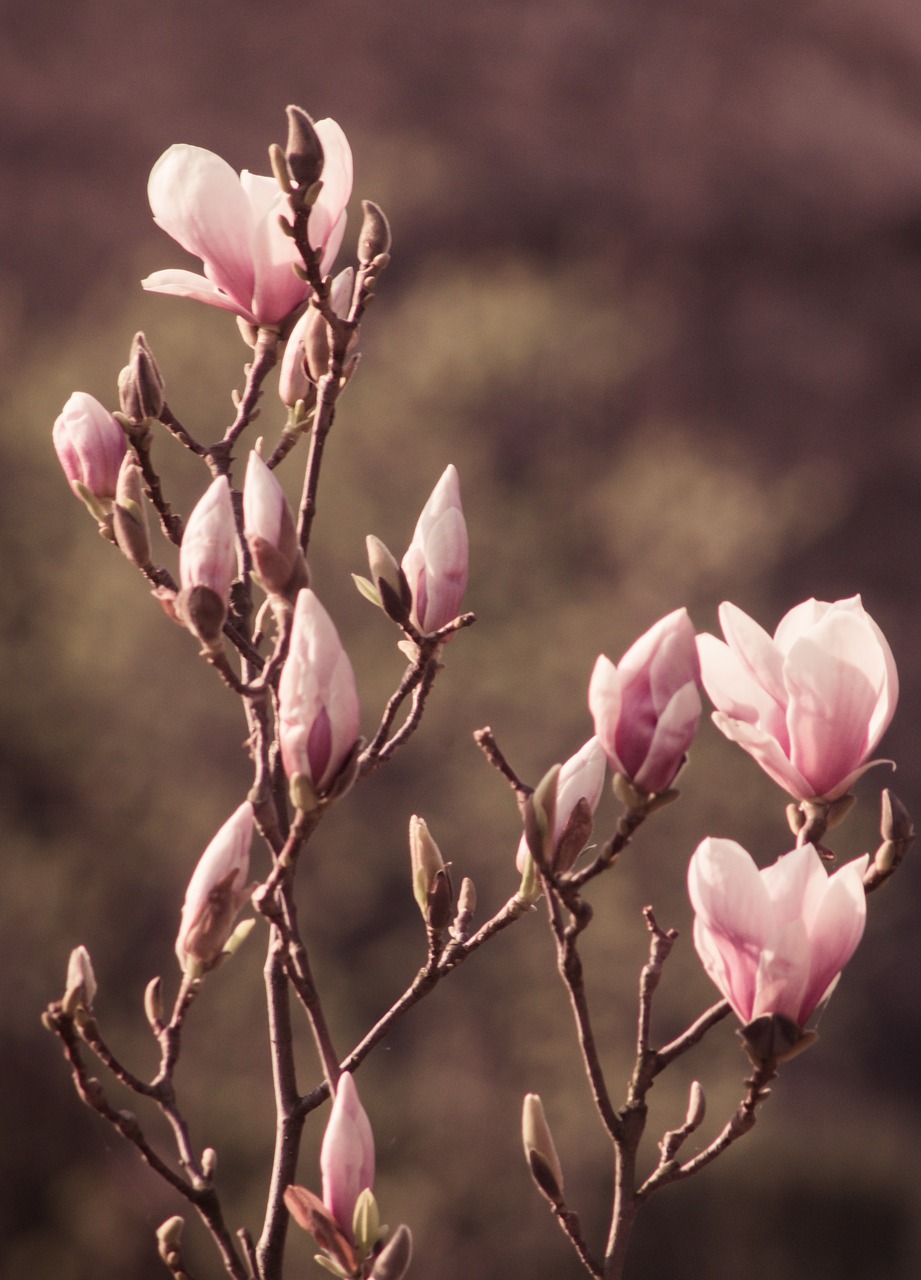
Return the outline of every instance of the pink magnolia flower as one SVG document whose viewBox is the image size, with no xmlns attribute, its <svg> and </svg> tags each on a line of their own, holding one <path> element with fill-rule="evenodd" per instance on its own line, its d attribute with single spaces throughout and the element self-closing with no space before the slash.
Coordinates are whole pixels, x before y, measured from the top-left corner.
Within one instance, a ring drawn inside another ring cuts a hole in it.
<svg viewBox="0 0 921 1280">
<path fill-rule="evenodd" d="M 607 763 L 605 755 L 598 738 L 593 736 L 562 767 L 558 776 L 556 798 L 556 814 L 554 826 L 554 842 L 559 841 L 580 798 L 585 800 L 594 815 L 601 797 Z M 516 857 L 516 867 L 523 875 L 529 851 L 526 840 L 522 835 Z"/>
<path fill-rule="evenodd" d="M 781 621 L 773 638 L 737 607 L 725 602 L 718 611 L 726 643 L 706 634 L 697 637 L 704 685 L 716 709 L 712 718 L 720 730 L 750 753 L 766 773 L 795 798 L 832 800 L 846 792 L 860 774 L 876 762 L 865 763 L 893 717 L 898 693 L 898 678 L 891 650 L 880 630 L 857 597 L 828 603 L 812 599 L 792 609 Z"/>
<path fill-rule="evenodd" d="M 180 547 L 179 566 L 181 589 L 172 606 L 181 621 L 207 645 L 214 645 L 218 643 L 227 612 L 231 587 L 237 568 L 235 541 L 236 529 L 229 482 L 223 475 L 212 482 L 189 516 Z"/>
<path fill-rule="evenodd" d="M 343 648 L 334 624 L 312 590 L 303 588 L 297 596 L 289 652 L 279 683 L 279 734 L 283 765 L 289 779 L 301 774 L 308 778 L 315 792 L 320 793 L 333 781 L 358 739 L 360 720 L 359 700 L 352 666 Z"/>
<path fill-rule="evenodd" d="M 181 269 L 158 270 L 141 282 L 145 290 L 190 297 L 232 312 L 254 326 L 278 324 L 306 299 L 311 289 L 291 268 L 301 260 L 293 242 L 280 228 L 279 217 L 289 214 L 288 200 L 275 179 L 244 171 L 238 176 L 224 160 L 203 148 L 177 143 L 160 156 L 151 173 L 147 191 L 155 222 L 186 250 L 203 261 L 204 275 Z M 352 156 L 347 140 L 338 124 L 328 118 L 314 125 L 324 150 L 323 187 L 307 221 L 311 247 L 322 250 L 321 270 L 327 273 L 341 245 L 352 182 Z"/>
<path fill-rule="evenodd" d="M 251 451 L 247 468 L 243 494 L 244 532 L 253 560 L 255 574 L 267 592 L 289 596 L 292 602 L 300 588 L 307 585 L 307 572 L 299 547 L 294 519 L 283 490 L 274 474 L 256 451 Z"/>
<path fill-rule="evenodd" d="M 85 392 L 74 392 L 64 406 L 53 427 L 53 444 L 65 475 L 73 491 L 85 501 L 88 495 L 102 503 L 110 503 L 114 500 L 120 466 L 127 449 L 125 433 L 117 421 L 98 400 Z"/>
<path fill-rule="evenodd" d="M 361 1103 L 351 1074 L 344 1071 L 338 1082 L 329 1120 L 324 1135 L 320 1157 L 324 1204 L 351 1241 L 355 1206 L 361 1191 L 372 1189 L 375 1175 L 375 1153 L 373 1135 L 368 1117 Z"/>
<path fill-rule="evenodd" d="M 176 944 L 177 955 L 184 970 L 194 963 L 207 971 L 219 959 L 231 934 L 236 916 L 248 897 L 247 883 L 254 826 L 253 804 L 245 801 L 218 831 L 202 855 L 188 884 Z"/>
<path fill-rule="evenodd" d="M 452 464 L 447 467 L 420 514 L 411 543 L 402 560 L 402 567 L 412 594 L 411 622 L 423 635 L 437 631 L 458 615 L 468 576 L 468 537 L 461 504 L 458 472 Z"/>
<path fill-rule="evenodd" d="M 190 514 L 181 543 L 179 567 L 182 588 L 206 586 L 226 602 L 237 567 L 235 543 L 235 523 L 228 479 L 224 476 L 215 479 Z"/>
<path fill-rule="evenodd" d="M 626 777 L 638 790 L 656 794 L 668 789 L 679 771 L 698 726 L 701 709 L 699 690 L 699 671 L 694 631 L 686 609 L 680 608 L 662 619 L 632 645 L 616 666 L 604 655 L 597 659 L 589 685 L 588 700 L 597 735 L 613 771 Z"/>
<path fill-rule="evenodd" d="M 780 1014 L 802 1028 L 826 995 L 857 946 L 865 926 L 866 904 L 862 878 L 868 862 L 866 854 L 828 877 L 813 846 L 805 843 L 760 872 L 748 853 L 733 840 L 707 838 L 698 847 L 691 860 L 688 877 L 689 892 L 695 912 L 694 943 L 705 969 L 745 1026 L 763 1015 Z"/>
</svg>

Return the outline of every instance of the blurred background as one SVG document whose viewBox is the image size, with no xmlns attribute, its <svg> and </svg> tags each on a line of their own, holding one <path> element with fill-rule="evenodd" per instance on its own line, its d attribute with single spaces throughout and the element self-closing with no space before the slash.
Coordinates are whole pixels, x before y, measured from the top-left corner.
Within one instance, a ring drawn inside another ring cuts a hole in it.
<svg viewBox="0 0 921 1280">
<path fill-rule="evenodd" d="M 212 148 L 237 167 L 267 172 L 266 146 L 284 139 L 287 102 L 342 123 L 355 150 L 356 196 L 380 202 L 394 224 L 395 256 L 362 332 L 363 364 L 346 393 L 329 447 L 312 558 L 314 584 L 335 618 L 358 673 L 368 733 L 403 669 L 393 630 L 351 587 L 371 531 L 402 555 L 423 502 L 448 461 L 459 466 L 471 539 L 471 629 L 453 643 L 423 726 L 407 748 L 325 822 L 303 865 L 301 912 L 339 1045 L 350 1046 L 403 989 L 424 959 L 424 937 L 409 886 L 406 824 L 421 812 L 456 872 L 476 880 L 483 920 L 516 889 L 517 814 L 510 794 L 472 745 L 471 730 L 489 723 L 515 767 L 532 783 L 589 737 L 586 682 L 598 651 L 616 658 L 659 617 L 686 603 L 699 630 L 715 630 L 718 602 L 730 598 L 770 629 L 795 602 L 860 594 L 892 643 L 902 677 L 902 703 L 881 752 L 900 761 L 893 789 L 921 815 L 919 593 L 921 589 L 921 14 L 913 0 L 819 0 L 807 5 L 711 0 L 466 0 L 466 4 L 211 0 L 5 2 L 2 12 L 0 275 L 3 634 L 0 909 L 4 1027 L 0 1072 L 0 1272 L 10 1280 L 155 1280 L 154 1228 L 183 1207 L 74 1095 L 57 1044 L 38 1022 L 43 1005 L 61 994 L 69 949 L 84 942 L 96 963 L 103 1033 L 139 1074 L 155 1069 L 140 998 L 150 976 L 178 980 L 172 948 L 185 884 L 203 847 L 249 786 L 239 707 L 71 496 L 51 450 L 50 425 L 74 388 L 116 407 L 115 379 L 140 328 L 159 357 L 174 411 L 205 440 L 224 430 L 247 354 L 231 317 L 191 302 L 143 294 L 137 281 L 157 268 L 192 264 L 151 222 L 144 189 L 151 164 L 175 140 Z M 699 1177 L 652 1200 L 637 1230 L 629 1277 L 908 1280 L 921 1272 L 918 859 L 872 900 L 867 933 L 823 1021 L 819 1046 L 785 1068 L 754 1133 Z M 366 1062 L 358 1081 L 379 1142 L 379 1201 L 386 1221 L 412 1225 L 419 1277 L 579 1276 L 581 1269 L 529 1181 L 519 1147 L 521 1095 L 542 1094 L 566 1171 L 569 1200 L 600 1248 L 610 1200 L 610 1161 L 583 1079 L 544 921 L 535 912 L 470 960 Z M 681 931 L 656 1001 L 655 1038 L 667 1041 L 716 998 L 693 953 L 684 879 L 688 856 L 704 834 L 736 837 L 766 863 L 790 846 L 782 795 L 705 720 L 682 783 L 683 801 L 658 816 L 591 896 L 597 919 L 583 947 L 600 1043 L 616 1100 L 630 1074 L 637 973 L 646 951 L 642 903 Z M 190 1024 L 177 1079 L 198 1145 L 215 1145 L 229 1222 L 259 1229 L 273 1130 L 258 934 L 205 987 Z M 739 1099 L 746 1063 L 728 1021 L 656 1084 L 647 1146 L 682 1120 L 690 1080 L 701 1078 L 710 1104 L 702 1141 L 716 1133 Z M 876 846 L 881 769 L 858 783 L 859 805 L 834 842 L 844 858 Z M 156 452 L 174 506 L 187 513 L 205 479 L 165 436 Z M 189 1222 L 188 1259 L 200 1278 L 219 1274 L 203 1231 Z M 315 1188 L 323 1112 L 306 1136 L 300 1181 Z M 273 441 L 284 419 L 271 384 L 257 429 Z M 302 1238 L 292 1243 L 290 1275 L 318 1274 Z M 299 1048 L 304 1091 L 318 1078 L 305 1036 Z M 598 818 L 602 837 L 617 816 L 609 796 Z M 295 495 L 303 453 L 286 468 Z"/>
</svg>

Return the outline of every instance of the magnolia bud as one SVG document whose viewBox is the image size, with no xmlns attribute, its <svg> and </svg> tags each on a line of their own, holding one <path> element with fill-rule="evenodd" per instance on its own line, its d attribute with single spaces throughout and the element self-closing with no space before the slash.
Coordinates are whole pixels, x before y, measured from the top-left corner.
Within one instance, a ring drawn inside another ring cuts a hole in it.
<svg viewBox="0 0 921 1280">
<path fill-rule="evenodd" d="M 110 514 L 117 483 L 119 469 L 127 447 L 124 431 L 115 418 L 94 397 L 82 392 L 74 392 L 53 425 L 53 443 L 64 473 L 73 491 L 87 506 L 98 521 L 102 522 Z"/>
<path fill-rule="evenodd" d="M 448 871 L 437 845 L 431 836 L 424 820 L 414 815 L 410 820 L 409 835 L 414 895 L 427 926 L 436 931 L 444 929 L 450 921 L 453 901 L 453 893 Z"/>
<path fill-rule="evenodd" d="M 221 827 L 202 855 L 187 888 L 176 946 L 177 957 L 184 971 L 197 977 L 215 967 L 223 955 L 237 915 L 248 898 L 249 891 L 246 885 L 254 824 L 253 805 L 246 800 Z"/>
<path fill-rule="evenodd" d="M 283 490 L 275 476 L 255 450 L 250 453 L 243 493 L 243 507 L 245 536 L 253 559 L 254 574 L 268 594 L 284 596 L 293 604 L 299 590 L 309 584 L 308 571 L 299 547 L 294 519 Z"/>
<path fill-rule="evenodd" d="M 142 490 L 140 469 L 131 453 L 125 455 L 120 468 L 116 491 L 113 524 L 117 545 L 126 557 L 138 567 L 143 568 L 150 564 L 151 554 L 147 517 Z"/>
<path fill-rule="evenodd" d="M 411 1263 L 412 1255 L 412 1237 L 409 1228 L 402 1224 L 396 1228 L 390 1239 L 376 1259 L 369 1280 L 403 1280 Z"/>
<path fill-rule="evenodd" d="M 688 1106 L 685 1121 L 685 1128 L 688 1133 L 695 1131 L 704 1120 L 706 1109 L 705 1095 L 699 1081 L 693 1081 L 690 1087 Z"/>
<path fill-rule="evenodd" d="M 539 1190 L 551 1203 L 558 1204 L 562 1201 L 564 1180 L 561 1167 L 539 1095 L 532 1093 L 525 1095 L 522 1116 L 522 1133 L 524 1149 L 532 1176 Z"/>
<path fill-rule="evenodd" d="M 397 560 L 382 541 L 373 535 L 369 535 L 366 540 L 371 578 L 371 582 L 377 593 L 380 606 L 390 619 L 402 625 L 408 620 L 412 606 L 412 596 L 406 576 Z"/>
<path fill-rule="evenodd" d="M 285 156 L 292 178 L 298 186 L 309 187 L 321 177 L 325 158 L 322 144 L 310 116 L 301 108 L 295 105 L 289 105 L 286 109 L 288 120 L 288 136 L 285 151 Z"/>
<path fill-rule="evenodd" d="M 155 1034 L 159 1034 L 163 1027 L 163 1021 L 162 982 L 160 977 L 154 977 L 146 986 L 144 996 L 144 1007 L 147 1020 Z"/>
<path fill-rule="evenodd" d="M 360 264 L 364 266 L 370 265 L 379 255 L 389 254 L 393 242 L 388 221 L 380 207 L 369 200 L 362 200 L 364 219 L 359 236 L 357 248 L 357 257 Z"/>
<path fill-rule="evenodd" d="M 91 1009 L 97 989 L 97 985 L 90 957 L 86 948 L 80 945 L 71 952 L 68 963 L 65 992 L 62 1003 L 63 1011 L 72 1017 L 78 1008 Z"/>
<path fill-rule="evenodd" d="M 236 527 L 229 483 L 223 475 L 213 482 L 191 513 L 180 545 L 179 568 L 182 589 L 175 601 L 176 610 L 186 626 L 196 634 L 207 647 L 215 647 L 219 642 L 229 603 L 230 589 L 237 567 L 235 543 Z"/>
<path fill-rule="evenodd" d="M 557 796 L 557 787 L 561 769 L 561 765 L 554 765 L 541 780 L 525 804 L 524 813 L 525 840 L 529 851 L 536 865 L 543 870 L 549 869 L 552 863 L 554 851 L 554 836 Z"/>
<path fill-rule="evenodd" d="M 129 363 L 121 372 L 118 379 L 119 396 L 122 412 L 133 422 L 139 424 L 151 418 L 159 419 L 164 403 L 164 380 L 144 334 L 140 331 L 134 338 L 129 358 Z"/>
</svg>

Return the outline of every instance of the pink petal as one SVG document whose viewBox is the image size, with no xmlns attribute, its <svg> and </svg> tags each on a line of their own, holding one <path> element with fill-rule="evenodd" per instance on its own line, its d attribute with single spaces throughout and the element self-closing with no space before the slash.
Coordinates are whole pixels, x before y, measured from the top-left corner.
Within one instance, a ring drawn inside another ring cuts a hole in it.
<svg viewBox="0 0 921 1280">
<path fill-rule="evenodd" d="M 189 297 L 232 312 L 253 324 L 258 323 L 252 312 L 232 298 L 203 276 L 183 269 L 164 269 L 153 273 L 140 282 L 144 290 L 182 297 Z"/>
<path fill-rule="evenodd" d="M 765 732 L 779 738 L 786 747 L 787 737 L 785 718 L 786 692 L 780 703 L 764 689 L 743 659 L 725 643 L 706 633 L 697 636 L 697 646 L 703 685 L 711 701 L 717 709 L 733 719 L 760 726 Z"/>
<path fill-rule="evenodd" d="M 830 795 L 838 791 L 841 780 L 862 763 L 868 751 L 867 730 L 878 701 L 878 685 L 874 687 L 873 676 L 881 677 L 882 658 L 876 645 L 868 652 L 869 633 L 860 620 L 847 613 L 830 611 L 809 633 L 796 641 L 786 657 L 785 674 L 790 695 L 787 719 L 790 736 L 792 762 L 813 785 L 815 795 Z M 869 678 L 862 666 L 870 669 Z"/>
<path fill-rule="evenodd" d="M 635 784 L 644 790 L 657 793 L 666 790 L 672 783 L 698 727 L 701 711 L 701 700 L 696 685 L 689 683 L 680 688 L 663 710 L 656 723 L 645 761 L 632 778 Z"/>
<path fill-rule="evenodd" d="M 863 885 L 863 876 L 869 860 L 866 855 L 847 864 L 827 880 L 826 890 L 812 919 L 807 921 L 810 940 L 811 961 L 809 979 L 803 994 L 800 1014 L 797 1020 L 802 1025 L 816 1008 L 830 985 L 853 954 L 863 934 L 866 918 L 866 897 Z"/>
<path fill-rule="evenodd" d="M 236 173 L 223 159 L 206 149 L 177 143 L 168 149 L 155 164 L 148 183 L 148 194 L 155 221 L 184 248 L 204 261 L 206 276 L 243 307 L 249 307 L 254 285 L 251 242 L 254 225 L 250 203 Z"/>
<path fill-rule="evenodd" d="M 327 118 L 314 123 L 324 151 L 323 187 L 317 202 L 325 209 L 334 210 L 336 220 L 350 199 L 353 182 L 353 161 L 350 146 L 343 130 L 334 120 Z"/>
<path fill-rule="evenodd" d="M 809 975 L 810 952 L 809 941 L 801 919 L 793 919 L 776 931 L 760 956 L 755 981 L 756 991 L 750 1019 L 771 1013 L 783 1014 L 801 1026 L 800 1010 Z"/>
<path fill-rule="evenodd" d="M 764 629 L 740 609 L 728 602 L 724 602 L 719 609 L 720 624 L 727 642 L 752 680 L 781 708 L 786 705 L 786 690 L 783 678 L 783 659 L 782 654 L 775 642 Z"/>
<path fill-rule="evenodd" d="M 623 765 L 617 754 L 616 733 L 622 707 L 622 682 L 617 667 L 604 655 L 599 655 L 594 666 L 588 690 L 588 705 L 594 721 L 595 732 L 614 771 L 624 773 Z"/>
<path fill-rule="evenodd" d="M 774 781 L 796 799 L 814 798 L 816 794 L 812 785 L 789 760 L 775 738 L 757 726 L 735 719 L 719 711 L 715 711 L 712 716 L 713 723 L 729 739 L 744 748 Z"/>
</svg>

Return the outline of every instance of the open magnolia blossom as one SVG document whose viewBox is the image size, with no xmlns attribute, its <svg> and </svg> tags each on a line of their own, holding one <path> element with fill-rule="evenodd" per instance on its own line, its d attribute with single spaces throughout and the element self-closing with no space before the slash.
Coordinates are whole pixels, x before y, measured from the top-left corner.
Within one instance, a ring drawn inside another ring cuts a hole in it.
<svg viewBox="0 0 921 1280">
<path fill-rule="evenodd" d="M 238 176 L 225 160 L 204 148 L 176 143 L 159 158 L 151 172 L 147 191 L 155 222 L 186 250 L 203 261 L 204 274 L 178 268 L 156 271 L 141 282 L 146 290 L 193 298 L 232 312 L 254 326 L 278 324 L 307 298 L 311 287 L 292 270 L 301 260 L 293 240 L 280 229 L 279 218 L 290 214 L 289 200 L 274 177 L 256 175 L 245 170 Z M 320 270 L 325 274 L 333 263 L 342 242 L 352 184 L 352 156 L 345 134 L 337 123 L 326 118 L 314 126 L 323 148 L 322 188 L 308 219 L 308 237 L 312 248 L 322 251 Z"/>
<path fill-rule="evenodd" d="M 866 762 L 890 722 L 898 697 L 898 681 L 894 658 L 882 633 L 857 596 L 831 603 L 809 599 L 786 614 L 772 637 L 735 605 L 722 603 L 719 614 L 726 643 L 706 634 L 697 637 L 703 683 L 716 709 L 712 718 L 719 729 L 751 754 L 766 773 L 795 798 L 832 800 L 842 795 L 873 762 Z"/>
<path fill-rule="evenodd" d="M 697 729 L 700 717 L 699 672 L 694 630 L 686 609 L 680 608 L 662 619 L 633 644 L 616 666 L 603 654 L 597 659 L 589 685 L 588 702 L 595 724 L 595 730 L 613 771 L 626 777 L 640 791 L 659 794 L 670 787 L 681 767 Z"/>
<path fill-rule="evenodd" d="M 688 876 L 689 893 L 695 911 L 694 942 L 705 969 L 745 1026 L 765 1015 L 780 1014 L 802 1029 L 853 954 L 863 933 L 866 914 L 866 897 L 862 880 L 869 859 L 866 855 L 847 864 L 829 877 L 813 846 L 805 843 L 760 872 L 748 852 L 733 840 L 707 838 L 698 846 L 691 860 Z"/>
</svg>

